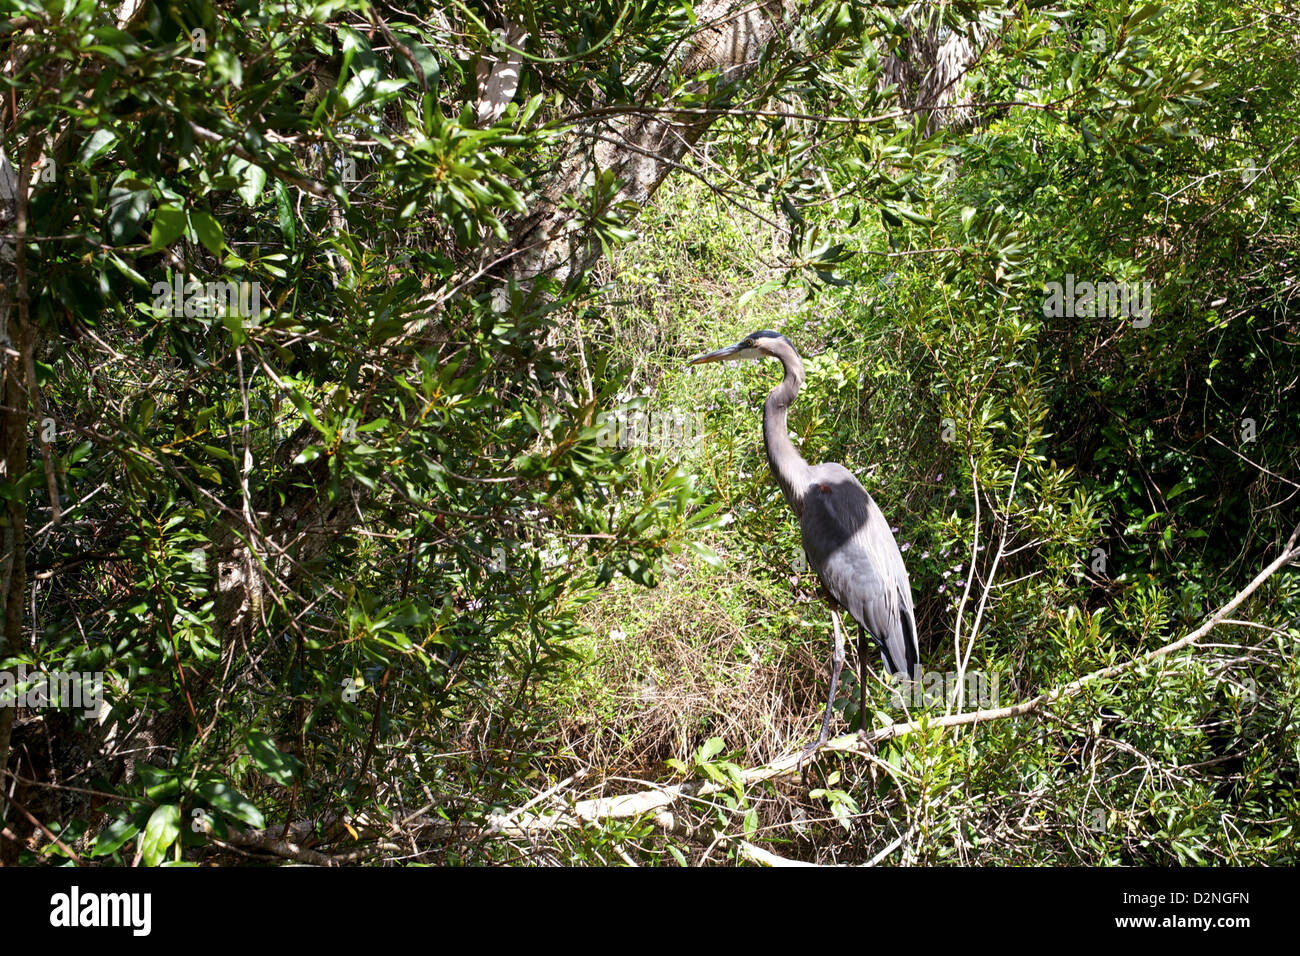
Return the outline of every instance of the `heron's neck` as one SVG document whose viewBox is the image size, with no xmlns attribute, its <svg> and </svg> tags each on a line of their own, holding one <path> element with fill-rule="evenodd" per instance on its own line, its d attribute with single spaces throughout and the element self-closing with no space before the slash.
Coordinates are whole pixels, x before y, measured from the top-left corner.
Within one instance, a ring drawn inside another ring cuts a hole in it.
<svg viewBox="0 0 1300 956">
<path fill-rule="evenodd" d="M 787 355 L 780 356 L 785 374 L 782 382 L 770 393 L 765 402 L 763 419 L 765 446 L 770 467 L 788 502 L 798 516 L 802 513 L 803 497 L 808 481 L 809 466 L 790 440 L 787 427 L 787 411 L 804 380 L 804 371 L 798 355 L 792 351 Z"/>
</svg>

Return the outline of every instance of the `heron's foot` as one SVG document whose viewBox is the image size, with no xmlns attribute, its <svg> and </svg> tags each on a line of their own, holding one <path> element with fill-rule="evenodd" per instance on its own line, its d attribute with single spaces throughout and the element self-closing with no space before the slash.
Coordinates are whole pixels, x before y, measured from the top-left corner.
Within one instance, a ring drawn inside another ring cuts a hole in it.
<svg viewBox="0 0 1300 956">
<path fill-rule="evenodd" d="M 827 741 L 824 736 L 806 746 L 801 753 L 799 760 L 800 764 L 807 760 L 823 747 Z"/>
<path fill-rule="evenodd" d="M 864 746 L 871 755 L 877 755 L 876 741 L 872 732 L 861 728 L 857 733 L 858 742 Z"/>
<path fill-rule="evenodd" d="M 804 748 L 801 753 L 797 765 L 800 771 L 800 779 L 804 790 L 810 792 L 812 788 L 809 777 L 810 770 L 814 765 L 811 759 L 822 746 L 822 741 L 815 741 Z"/>
<path fill-rule="evenodd" d="M 800 769 L 801 780 L 805 790 L 811 790 L 809 779 L 809 771 L 812 766 L 811 758 L 824 746 L 828 738 L 824 732 L 818 739 L 809 744 L 802 750 L 797 765 Z"/>
</svg>

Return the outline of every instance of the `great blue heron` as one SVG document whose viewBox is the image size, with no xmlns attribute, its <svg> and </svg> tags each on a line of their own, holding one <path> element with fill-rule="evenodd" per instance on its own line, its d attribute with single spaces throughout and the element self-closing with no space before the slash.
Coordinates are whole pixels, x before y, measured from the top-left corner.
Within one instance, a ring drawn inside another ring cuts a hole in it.
<svg viewBox="0 0 1300 956">
<path fill-rule="evenodd" d="M 801 525 L 803 550 L 830 597 L 835 644 L 831 662 L 830 689 L 819 739 L 807 749 L 816 749 L 826 742 L 840 672 L 844 662 L 844 640 L 836 605 L 845 607 L 859 626 L 859 695 L 861 726 L 865 731 L 867 634 L 877 642 L 885 669 L 904 678 L 917 677 L 919 653 L 910 583 L 903 559 L 889 526 L 875 502 L 850 471 L 836 462 L 810 466 L 795 448 L 787 433 L 787 412 L 805 378 L 802 362 L 791 341 L 775 331 L 765 330 L 751 334 L 737 344 L 692 358 L 689 364 L 779 358 L 784 368 L 784 380 L 766 397 L 763 415 L 764 440 L 770 468 Z"/>
</svg>

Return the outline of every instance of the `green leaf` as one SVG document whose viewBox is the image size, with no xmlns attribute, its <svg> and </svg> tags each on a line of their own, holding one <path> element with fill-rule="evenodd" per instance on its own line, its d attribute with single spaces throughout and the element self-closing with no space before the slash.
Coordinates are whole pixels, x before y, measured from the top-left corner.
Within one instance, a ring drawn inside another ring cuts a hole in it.
<svg viewBox="0 0 1300 956">
<path fill-rule="evenodd" d="M 214 457 L 231 462 L 237 461 L 233 454 L 227 450 L 219 447 L 208 444 L 201 444 L 200 446 L 205 452 Z"/>
<path fill-rule="evenodd" d="M 248 751 L 254 762 L 264 773 L 274 781 L 286 786 L 291 785 L 302 768 L 301 762 L 291 755 L 285 754 L 278 749 L 269 735 L 259 732 L 250 732 L 247 741 Z"/>
<path fill-rule="evenodd" d="M 201 786 L 198 791 L 213 808 L 247 823 L 258 830 L 266 825 L 262 813 L 247 797 L 224 782 L 218 781 Z"/>
<path fill-rule="evenodd" d="M 686 547 L 708 565 L 714 568 L 721 568 L 723 564 L 722 560 L 712 548 L 700 542 L 691 540 L 686 542 Z"/>
<path fill-rule="evenodd" d="M 161 206 L 156 210 L 151 235 L 151 247 L 154 252 L 169 246 L 185 232 L 188 217 L 183 209 L 174 205 L 168 204 Z"/>
<path fill-rule="evenodd" d="M 1136 11 L 1129 17 L 1127 26 L 1131 29 L 1146 20 L 1162 12 L 1164 8 L 1163 4 L 1153 3 L 1149 3 L 1144 5 Z"/>
<path fill-rule="evenodd" d="M 143 288 L 150 288 L 149 282 L 143 276 L 117 255 L 114 254 L 109 256 L 109 260 L 114 267 L 131 282 Z"/>
<path fill-rule="evenodd" d="M 83 144 L 78 157 L 78 161 L 83 164 L 89 164 L 110 150 L 117 142 L 119 138 L 112 130 L 101 127 L 94 132 Z"/>
<path fill-rule="evenodd" d="M 277 180 L 274 187 L 277 211 L 277 215 L 282 237 L 286 245 L 292 248 L 296 245 L 295 219 L 291 202 L 285 185 Z"/>
<path fill-rule="evenodd" d="M 151 196 L 149 190 L 133 190 L 114 188 L 109 192 L 109 207 L 107 229 L 108 240 L 114 245 L 123 245 L 135 238 L 148 213 Z"/>
<path fill-rule="evenodd" d="M 148 820 L 141 846 L 143 861 L 148 866 L 157 866 L 180 833 L 180 807 L 175 804 L 165 804 L 156 808 Z"/>
<path fill-rule="evenodd" d="M 190 212 L 190 221 L 200 242 L 213 254 L 220 254 L 225 244 L 221 229 L 214 217 L 208 212 L 200 210 Z"/>
<path fill-rule="evenodd" d="M 782 284 L 781 280 L 768 280 L 742 294 L 738 301 L 738 307 L 744 307 L 752 298 L 780 288 Z"/>
<path fill-rule="evenodd" d="M 209 52 L 207 59 L 209 66 L 217 77 L 227 83 L 237 88 L 242 86 L 243 75 L 241 62 L 234 53 L 223 47 L 214 46 Z"/>
<path fill-rule="evenodd" d="M 139 832 L 139 825 L 128 819 L 121 819 L 113 822 L 102 830 L 98 836 L 90 855 L 94 857 L 104 856 L 114 852 Z"/>
<path fill-rule="evenodd" d="M 231 169 L 241 180 L 241 184 L 237 189 L 238 194 L 248 207 L 254 207 L 259 201 L 267 180 L 267 175 L 264 169 L 241 158 L 237 157 L 231 162 Z"/>
</svg>

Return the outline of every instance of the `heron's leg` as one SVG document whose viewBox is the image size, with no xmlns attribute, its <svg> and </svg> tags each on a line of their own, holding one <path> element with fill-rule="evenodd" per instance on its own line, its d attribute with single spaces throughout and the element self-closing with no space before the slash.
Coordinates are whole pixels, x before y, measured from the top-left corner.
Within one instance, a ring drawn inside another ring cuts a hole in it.
<svg viewBox="0 0 1300 956">
<path fill-rule="evenodd" d="M 817 741 L 805 748 L 804 756 L 825 744 L 828 738 L 830 722 L 841 669 L 845 660 L 844 639 L 837 610 L 833 608 L 831 612 L 834 631 L 834 647 L 832 655 L 830 673 L 830 688 L 821 731 Z"/>
<path fill-rule="evenodd" d="M 865 628 L 859 623 L 858 660 L 859 704 L 859 732 L 866 731 L 866 713 L 867 654 L 869 645 L 868 635 Z"/>
</svg>

